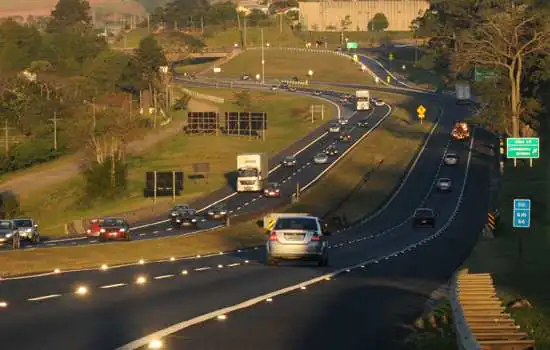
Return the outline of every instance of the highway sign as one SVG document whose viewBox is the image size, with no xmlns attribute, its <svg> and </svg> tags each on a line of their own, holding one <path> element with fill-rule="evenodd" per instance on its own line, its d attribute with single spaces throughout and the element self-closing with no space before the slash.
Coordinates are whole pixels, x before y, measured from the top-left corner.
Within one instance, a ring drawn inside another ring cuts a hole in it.
<svg viewBox="0 0 550 350">
<path fill-rule="evenodd" d="M 497 71 L 493 70 L 480 68 L 476 68 L 475 71 L 475 81 L 491 80 L 495 80 L 499 78 L 499 75 Z"/>
<path fill-rule="evenodd" d="M 418 115 L 420 116 L 420 115 L 424 116 L 427 111 L 427 110 L 423 105 L 419 105 L 416 111 L 417 111 Z"/>
<path fill-rule="evenodd" d="M 393 61 L 395 57 L 393 53 L 389 53 L 389 56 L 388 57 L 390 61 Z"/>
<path fill-rule="evenodd" d="M 358 49 L 358 43 L 356 42 L 347 42 L 346 47 L 347 45 L 347 49 Z"/>
<path fill-rule="evenodd" d="M 531 199 L 514 199 L 513 204 L 513 228 L 530 228 L 531 211 Z"/>
<path fill-rule="evenodd" d="M 539 153 L 540 147 L 539 138 L 506 138 L 507 150 L 506 155 L 508 159 L 539 159 L 540 155 Z"/>
</svg>

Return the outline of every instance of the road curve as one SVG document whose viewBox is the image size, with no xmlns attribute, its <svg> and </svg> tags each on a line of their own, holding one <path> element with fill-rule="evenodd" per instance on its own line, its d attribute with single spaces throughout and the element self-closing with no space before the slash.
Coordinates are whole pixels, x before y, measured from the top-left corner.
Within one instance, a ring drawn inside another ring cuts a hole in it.
<svg viewBox="0 0 550 350">
<path fill-rule="evenodd" d="M 332 163 L 338 160 L 342 154 L 364 135 L 375 129 L 389 114 L 390 106 L 374 107 L 369 111 L 358 113 L 341 106 L 343 118 L 349 119 L 352 125 L 359 120 L 368 119 L 370 123 L 368 128 L 353 127 L 352 132 L 352 143 L 338 143 L 332 135 L 326 133 L 326 124 L 320 127 L 270 160 L 270 181 L 282 183 L 283 197 L 290 197 L 298 184 L 302 187 L 310 183 Z M 252 193 L 235 193 L 233 189 L 227 186 L 189 204 L 198 209 L 205 209 L 218 202 L 223 202 L 227 205 L 230 216 L 240 215 L 255 211 L 260 211 L 278 205 L 280 201 L 276 199 L 264 198 L 262 194 Z M 133 240 L 152 239 L 165 236 L 183 235 L 197 231 L 189 228 L 173 228 L 164 215 L 163 216 L 137 224 L 132 230 Z M 97 238 L 78 237 L 45 241 L 36 245 L 29 244 L 24 247 L 27 249 L 80 245 L 87 244 L 100 244 Z M 330 144 L 335 144 L 340 152 L 340 156 L 333 159 L 326 165 L 316 165 L 311 161 L 314 155 L 326 148 Z M 284 155 L 296 155 L 298 165 L 294 169 L 279 167 L 277 166 Z M 200 224 L 198 231 L 205 230 L 223 226 L 224 222 L 213 220 L 206 220 Z M 328 94 L 323 98 L 335 104 L 339 97 Z M 313 92 L 297 92 L 301 94 L 309 94 Z"/>
<path fill-rule="evenodd" d="M 276 269 L 262 265 L 262 249 L 254 249 L 207 258 L 195 258 L 159 264 L 147 264 L 112 270 L 79 272 L 44 277 L 0 282 L 0 301 L 6 301 L 8 306 L 0 310 L 2 317 L 0 323 L 4 349 L 102 349 L 113 348 L 175 323 L 293 284 L 372 258 L 384 255 L 427 236 L 431 231 L 411 231 L 409 219 L 413 209 L 423 204 L 434 208 L 438 215 L 438 229 L 442 227 L 453 212 L 459 199 L 458 191 L 443 195 L 432 192 L 434 178 L 445 175 L 453 178 L 458 189 L 464 179 L 468 150 L 461 144 L 449 143 L 449 126 L 453 116 L 445 114 L 400 192 L 381 214 L 370 220 L 331 237 L 331 266 L 326 268 L 312 268 L 308 266 L 284 266 Z M 461 155 L 460 165 L 449 168 L 440 166 L 442 153 L 447 146 Z M 469 170 L 482 180 L 483 176 L 475 157 Z M 81 296 L 73 294 L 78 285 L 89 287 L 89 295 Z M 141 275 L 148 277 L 148 283 L 138 286 L 135 279 Z M 480 203 L 478 187 L 468 184 L 467 188 L 474 187 L 478 191 L 475 201 Z M 462 220 L 454 219 L 452 227 Z M 28 336 L 30 329 L 34 337 Z"/>
</svg>

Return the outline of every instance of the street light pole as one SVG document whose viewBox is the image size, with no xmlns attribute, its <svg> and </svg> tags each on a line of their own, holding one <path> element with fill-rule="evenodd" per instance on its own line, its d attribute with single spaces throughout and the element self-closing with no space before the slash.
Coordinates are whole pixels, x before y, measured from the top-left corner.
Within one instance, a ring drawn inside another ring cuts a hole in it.
<svg viewBox="0 0 550 350">
<path fill-rule="evenodd" d="M 263 29 L 261 29 L 261 67 L 262 71 L 261 75 L 262 81 L 262 85 L 266 84 L 265 83 L 265 63 L 264 46 L 264 42 Z"/>
</svg>

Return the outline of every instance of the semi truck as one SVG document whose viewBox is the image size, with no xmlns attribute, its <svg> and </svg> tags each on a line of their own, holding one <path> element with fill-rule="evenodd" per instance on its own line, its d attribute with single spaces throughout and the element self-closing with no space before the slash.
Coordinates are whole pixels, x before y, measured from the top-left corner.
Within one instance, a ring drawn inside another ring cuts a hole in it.
<svg viewBox="0 0 550 350">
<path fill-rule="evenodd" d="M 365 110 L 369 110 L 370 108 L 370 94 L 369 90 L 357 90 L 356 93 L 356 110 L 358 111 Z"/>
<path fill-rule="evenodd" d="M 269 169 L 267 153 L 248 153 L 246 154 L 239 154 L 237 157 L 237 183 L 236 188 L 237 192 L 257 192 L 262 191 L 267 183 Z"/>
<path fill-rule="evenodd" d="M 456 96 L 457 100 L 456 104 L 469 104 L 471 101 L 471 96 L 470 85 L 467 83 L 456 83 L 455 88 Z"/>
</svg>

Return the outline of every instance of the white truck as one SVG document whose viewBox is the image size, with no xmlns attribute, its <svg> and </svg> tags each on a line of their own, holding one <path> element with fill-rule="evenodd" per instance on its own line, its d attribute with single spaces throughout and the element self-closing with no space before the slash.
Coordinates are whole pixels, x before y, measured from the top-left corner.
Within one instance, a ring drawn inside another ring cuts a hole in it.
<svg viewBox="0 0 550 350">
<path fill-rule="evenodd" d="M 267 153 L 248 153 L 246 154 L 239 154 L 237 157 L 237 184 L 236 188 L 237 192 L 256 192 L 263 191 L 268 179 L 269 166 L 268 163 L 268 157 Z"/>
<path fill-rule="evenodd" d="M 370 94 L 369 90 L 357 90 L 356 93 L 356 111 L 369 110 L 370 108 Z"/>
<path fill-rule="evenodd" d="M 456 83 L 455 86 L 455 90 L 456 94 L 457 104 L 467 104 L 471 102 L 471 96 L 470 85 L 467 83 Z"/>
<path fill-rule="evenodd" d="M 311 216 L 311 214 L 307 213 L 271 213 L 266 215 L 265 215 L 263 219 L 263 228 L 267 230 L 267 231 L 271 231 L 273 228 L 278 218 L 283 217 L 296 217 L 307 216 Z"/>
</svg>

